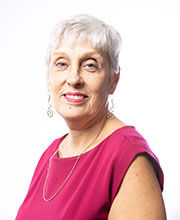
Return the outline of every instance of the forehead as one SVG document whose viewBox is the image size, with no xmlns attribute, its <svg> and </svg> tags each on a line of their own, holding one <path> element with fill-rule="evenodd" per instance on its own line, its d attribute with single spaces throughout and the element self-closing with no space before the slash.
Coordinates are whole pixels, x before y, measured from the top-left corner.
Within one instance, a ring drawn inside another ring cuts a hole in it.
<svg viewBox="0 0 180 220">
<path fill-rule="evenodd" d="M 70 35 L 72 34 L 69 33 L 61 38 L 58 45 L 52 51 L 51 55 L 54 56 L 55 56 L 61 53 L 66 53 L 72 56 L 79 55 L 86 55 L 90 54 L 91 55 L 95 55 L 100 57 L 103 59 L 107 58 L 106 57 L 105 53 L 104 53 L 99 49 L 92 46 L 88 39 L 81 39 L 78 37 L 75 38 Z"/>
</svg>

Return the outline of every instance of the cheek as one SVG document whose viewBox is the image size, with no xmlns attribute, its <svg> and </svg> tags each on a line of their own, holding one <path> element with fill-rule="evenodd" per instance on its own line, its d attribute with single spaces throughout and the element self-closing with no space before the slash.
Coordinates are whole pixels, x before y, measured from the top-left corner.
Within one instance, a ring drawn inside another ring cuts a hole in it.
<svg viewBox="0 0 180 220">
<path fill-rule="evenodd" d="M 56 77 L 53 76 L 53 73 L 50 78 L 50 88 L 52 93 L 57 93 L 60 89 L 61 88 L 64 81 L 64 80 L 63 76 L 59 75 L 56 75 Z"/>
<path fill-rule="evenodd" d="M 101 74 L 101 77 L 100 75 L 92 76 L 94 75 L 87 77 L 89 76 L 84 76 L 85 85 L 86 83 L 91 89 L 92 90 L 96 91 L 97 89 L 97 91 L 100 90 L 105 90 L 106 87 L 107 89 L 108 80 L 108 76 L 107 78 L 105 74 Z"/>
<path fill-rule="evenodd" d="M 108 95 L 109 87 L 109 83 L 107 79 L 105 78 L 104 80 L 104 78 L 100 80 L 92 83 L 92 90 L 94 90 L 94 92 L 100 95 L 106 95 L 106 96 Z"/>
<path fill-rule="evenodd" d="M 52 100 L 54 105 L 54 107 L 58 105 L 61 92 L 61 87 L 62 87 L 60 82 L 58 81 L 53 81 L 55 80 L 51 81 L 50 92 L 52 96 Z"/>
<path fill-rule="evenodd" d="M 89 89 L 91 89 L 92 97 L 95 103 L 97 103 L 101 105 L 103 102 L 103 105 L 106 101 L 108 97 L 108 85 L 107 80 L 103 80 L 98 82 L 96 81 L 95 83 L 95 81 L 91 84 L 91 88 Z"/>
<path fill-rule="evenodd" d="M 60 89 L 60 84 L 56 83 L 57 84 L 52 84 L 51 89 L 52 94 L 54 94 L 55 96 L 56 92 L 57 94 Z"/>
</svg>

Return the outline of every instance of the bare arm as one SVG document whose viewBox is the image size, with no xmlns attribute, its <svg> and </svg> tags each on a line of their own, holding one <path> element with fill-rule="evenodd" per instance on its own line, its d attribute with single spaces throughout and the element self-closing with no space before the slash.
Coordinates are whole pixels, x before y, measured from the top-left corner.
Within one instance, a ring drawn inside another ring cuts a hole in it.
<svg viewBox="0 0 180 220">
<path fill-rule="evenodd" d="M 165 209 L 161 192 L 159 184 L 153 167 L 151 163 L 144 155 L 139 155 L 133 162 L 129 168 L 125 176 L 121 186 L 113 202 L 109 215 L 108 220 L 165 220 L 166 216 Z"/>
</svg>

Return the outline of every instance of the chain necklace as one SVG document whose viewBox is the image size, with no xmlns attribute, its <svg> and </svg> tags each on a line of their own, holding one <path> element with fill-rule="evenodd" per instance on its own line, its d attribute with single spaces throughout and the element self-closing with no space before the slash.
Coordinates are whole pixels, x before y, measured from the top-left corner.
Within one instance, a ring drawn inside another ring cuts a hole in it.
<svg viewBox="0 0 180 220">
<path fill-rule="evenodd" d="M 79 154 L 73 167 L 68 175 L 65 180 L 59 188 L 54 194 L 55 195 L 51 196 L 48 200 L 45 196 L 45 193 L 48 179 L 51 165 L 51 161 L 55 154 L 58 152 L 59 148 L 56 150 L 54 154 L 50 157 L 49 161 L 49 165 L 47 170 L 47 174 L 43 190 L 43 199 L 47 202 L 51 201 L 59 192 L 65 184 L 70 177 L 74 170 L 82 154 L 88 149 L 91 144 L 95 142 L 102 131 L 103 130 L 106 120 L 105 121 L 105 122 L 104 122 L 102 127 L 97 134 L 95 138 L 95 139 L 92 140 L 83 151 Z"/>
</svg>

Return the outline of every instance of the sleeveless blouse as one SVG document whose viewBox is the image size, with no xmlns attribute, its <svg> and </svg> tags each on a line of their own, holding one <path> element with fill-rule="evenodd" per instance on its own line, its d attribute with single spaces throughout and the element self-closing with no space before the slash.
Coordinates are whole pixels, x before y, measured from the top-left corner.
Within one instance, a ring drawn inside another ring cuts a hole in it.
<svg viewBox="0 0 180 220">
<path fill-rule="evenodd" d="M 68 180 L 56 196 L 49 202 L 44 201 L 43 196 L 43 190 L 50 158 L 58 148 L 60 143 L 66 135 L 55 140 L 47 149 L 43 154 L 40 159 L 35 170 L 33 177 L 26 196 L 20 208 L 16 217 L 16 220 L 107 220 L 110 209 L 116 195 L 124 177 L 129 167 L 137 155 L 142 154 L 142 153 L 150 159 L 155 168 L 161 189 L 163 191 L 163 174 L 158 160 L 149 147 L 145 139 L 136 130 L 134 126 L 125 126 L 116 130 L 95 147 L 81 155 L 80 159 L 74 171 Z M 63 158 L 59 158 L 57 152 L 51 160 L 51 166 L 47 183 L 45 195 L 47 199 L 54 195 L 67 177 L 75 163 L 77 156 Z"/>
</svg>

